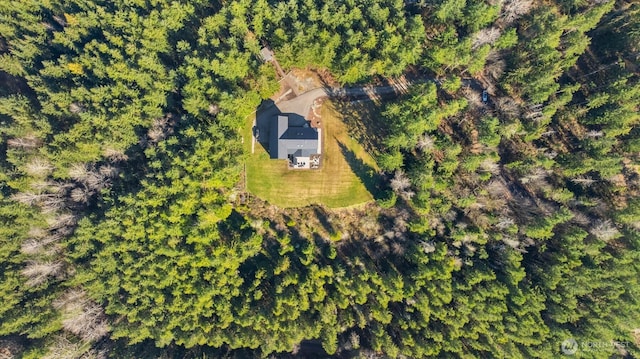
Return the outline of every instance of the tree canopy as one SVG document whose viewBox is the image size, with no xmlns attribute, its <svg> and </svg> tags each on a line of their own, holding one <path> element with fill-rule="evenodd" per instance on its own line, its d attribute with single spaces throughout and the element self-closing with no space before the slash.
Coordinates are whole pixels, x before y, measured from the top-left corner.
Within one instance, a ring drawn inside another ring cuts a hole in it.
<svg viewBox="0 0 640 359">
<path fill-rule="evenodd" d="M 249 357 L 559 357 L 565 340 L 575 339 L 581 357 L 635 357 L 640 355 L 640 166 L 639 5 L 628 1 L 441 0 L 437 1 L 375 0 L 202 1 L 130 0 L 97 1 L 24 0 L 0 2 L 0 297 L 0 352 L 19 358 Z M 320 205 L 282 209 L 256 198 L 243 187 L 246 122 L 263 100 L 281 95 L 281 72 L 259 55 L 265 45 L 272 49 L 285 73 L 297 68 L 317 75 L 331 94 L 345 88 L 368 90 L 404 82 L 403 90 L 374 97 L 332 96 L 333 107 L 357 119 L 345 122 L 351 136 L 373 155 L 381 171 L 372 175 L 350 162 L 364 183 L 376 179 L 377 200 L 359 207 L 332 210 Z"/>
</svg>

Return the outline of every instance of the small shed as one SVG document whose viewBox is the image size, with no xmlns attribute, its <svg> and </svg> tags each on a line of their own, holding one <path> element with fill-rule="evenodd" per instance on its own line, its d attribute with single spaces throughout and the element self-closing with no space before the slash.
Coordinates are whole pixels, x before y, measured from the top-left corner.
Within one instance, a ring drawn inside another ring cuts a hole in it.
<svg viewBox="0 0 640 359">
<path fill-rule="evenodd" d="M 263 61 L 268 62 L 272 61 L 274 56 L 274 55 L 273 51 L 269 48 L 268 47 L 264 47 L 260 50 L 260 54 L 263 60 Z"/>
</svg>

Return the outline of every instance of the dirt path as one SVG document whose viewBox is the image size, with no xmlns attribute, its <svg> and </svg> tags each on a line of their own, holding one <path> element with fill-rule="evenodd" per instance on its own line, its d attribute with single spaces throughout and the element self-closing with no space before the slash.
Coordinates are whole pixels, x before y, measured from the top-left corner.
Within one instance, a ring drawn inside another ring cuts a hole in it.
<svg viewBox="0 0 640 359">
<path fill-rule="evenodd" d="M 370 99 L 375 101 L 375 99 L 389 95 L 398 95 L 407 91 L 407 86 L 397 85 L 393 86 L 381 86 L 377 87 L 369 86 L 342 88 L 335 89 L 325 88 L 318 88 L 305 92 L 290 100 L 282 101 L 276 104 L 282 113 L 297 113 L 307 118 L 312 105 L 317 99 L 325 97 L 342 98 L 350 98 L 354 100 L 365 100 Z"/>
</svg>

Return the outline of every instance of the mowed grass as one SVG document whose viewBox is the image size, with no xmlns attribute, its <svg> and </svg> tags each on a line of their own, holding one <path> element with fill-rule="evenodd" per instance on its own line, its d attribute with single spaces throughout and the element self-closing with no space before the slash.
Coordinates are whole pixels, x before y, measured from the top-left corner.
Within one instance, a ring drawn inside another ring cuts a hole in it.
<svg viewBox="0 0 640 359">
<path fill-rule="evenodd" d="M 262 199 L 280 207 L 300 207 L 312 204 L 321 204 L 331 208 L 346 207 L 365 203 L 374 199 L 375 190 L 370 181 L 378 170 L 376 163 L 357 141 L 349 137 L 346 125 L 342 121 L 340 114 L 336 111 L 331 103 L 327 101 L 321 108 L 322 124 L 322 164 L 320 170 L 289 170 L 285 160 L 271 160 L 267 152 L 259 143 L 255 143 L 255 153 L 251 154 L 251 132 L 253 117 L 249 118 L 245 129 L 246 177 L 248 191 Z"/>
</svg>

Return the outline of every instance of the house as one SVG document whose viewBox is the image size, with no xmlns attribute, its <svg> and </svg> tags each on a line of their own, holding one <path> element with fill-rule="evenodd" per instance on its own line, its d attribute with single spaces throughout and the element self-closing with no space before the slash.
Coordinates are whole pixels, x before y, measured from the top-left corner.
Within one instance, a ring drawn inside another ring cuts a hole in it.
<svg viewBox="0 0 640 359">
<path fill-rule="evenodd" d="M 271 123 L 269 145 L 270 158 L 275 159 L 288 159 L 289 163 L 292 168 L 317 168 L 319 164 L 319 156 L 321 152 L 319 130 L 311 127 L 307 121 L 302 124 L 292 123 L 287 115 L 280 115 L 274 117 Z"/>
</svg>

